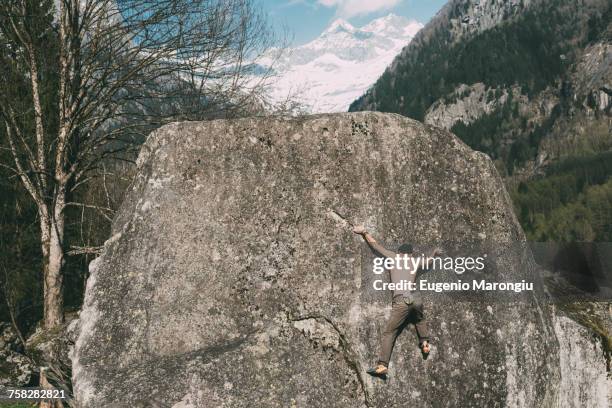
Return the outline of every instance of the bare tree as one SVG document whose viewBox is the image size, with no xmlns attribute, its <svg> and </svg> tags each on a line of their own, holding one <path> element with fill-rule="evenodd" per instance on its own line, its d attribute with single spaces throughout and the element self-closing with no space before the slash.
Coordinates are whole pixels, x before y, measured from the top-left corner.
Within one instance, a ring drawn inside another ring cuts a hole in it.
<svg viewBox="0 0 612 408">
<path fill-rule="evenodd" d="M 69 201 L 76 189 L 88 182 L 102 162 L 111 157 L 124 159 L 126 149 L 153 128 L 171 120 L 185 120 L 234 115 L 249 111 L 251 106 L 262 106 L 263 89 L 268 76 L 257 62 L 276 40 L 251 0 L 1 0 L 0 6 L 0 119 L 5 136 L 0 147 L 10 152 L 11 161 L 0 164 L 14 172 L 35 203 L 38 211 L 43 259 L 44 293 L 44 327 L 51 328 L 63 322 L 63 282 L 62 271 L 66 249 L 65 237 L 66 207 L 79 204 Z"/>
</svg>

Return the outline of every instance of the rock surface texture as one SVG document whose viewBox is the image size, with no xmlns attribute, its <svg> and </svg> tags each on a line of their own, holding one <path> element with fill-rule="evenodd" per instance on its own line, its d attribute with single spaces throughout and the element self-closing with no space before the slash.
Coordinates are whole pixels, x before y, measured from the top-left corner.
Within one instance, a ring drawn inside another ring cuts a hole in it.
<svg viewBox="0 0 612 408">
<path fill-rule="evenodd" d="M 22 354 L 23 350 L 23 346 L 20 342 L 17 334 L 11 325 L 0 321 L 0 392 L 4 386 L 21 387 L 29 385 L 34 369 L 32 363 L 27 357 Z"/>
<path fill-rule="evenodd" d="M 364 371 L 376 358 L 378 343 L 390 305 L 390 294 L 375 292 L 369 284 L 364 245 L 337 213 L 353 222 L 364 222 L 372 233 L 388 242 L 489 241 L 508 244 L 524 240 L 502 182 L 487 156 L 471 150 L 450 133 L 395 115 L 364 112 L 291 119 L 254 119 L 170 124 L 150 134 L 138 160 L 138 174 L 114 222 L 113 236 L 107 241 L 103 255 L 92 263 L 73 359 L 74 394 L 81 407 L 392 407 L 557 407 L 562 373 L 554 322 L 539 287 L 512 303 L 425 301 L 435 348 L 427 361 L 422 359 L 411 328 L 399 337 L 391 363 L 391 377 L 386 383 L 369 378 Z M 509 251 L 497 255 L 493 273 L 509 281 L 535 271 L 529 252 Z"/>
<path fill-rule="evenodd" d="M 559 407 L 608 407 L 612 397 L 610 380 L 606 372 L 606 360 L 601 358 L 604 354 L 600 340 L 596 338 L 584 327 L 578 324 L 573 320 L 561 314 L 555 317 L 554 325 L 560 348 L 560 364 L 562 372 L 562 382 L 560 388 Z"/>
</svg>

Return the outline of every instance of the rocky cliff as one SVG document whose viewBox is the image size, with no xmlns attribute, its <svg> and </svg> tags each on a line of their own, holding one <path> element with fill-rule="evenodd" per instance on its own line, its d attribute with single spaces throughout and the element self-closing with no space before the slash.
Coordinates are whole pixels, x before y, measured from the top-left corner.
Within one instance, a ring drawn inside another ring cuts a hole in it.
<svg viewBox="0 0 612 408">
<path fill-rule="evenodd" d="M 138 175 L 114 223 L 113 232 L 101 257 L 93 261 L 73 356 L 74 391 L 79 406 L 147 407 L 360 406 L 496 407 L 557 406 L 562 375 L 555 325 L 540 286 L 510 302 L 454 302 L 425 298 L 435 347 L 430 359 L 422 360 L 411 332 L 399 337 L 392 363 L 392 377 L 387 383 L 372 380 L 363 372 L 375 359 L 390 299 L 388 294 L 375 292 L 369 284 L 364 247 L 338 214 L 355 221 L 363 220 L 374 234 L 392 243 L 408 240 L 470 242 L 489 240 L 504 245 L 488 275 L 509 280 L 536 275 L 529 251 L 507 249 L 524 238 L 499 177 L 487 156 L 473 151 L 451 134 L 396 115 L 359 113 L 292 119 L 250 119 L 167 125 L 149 136 L 138 161 Z"/>
</svg>

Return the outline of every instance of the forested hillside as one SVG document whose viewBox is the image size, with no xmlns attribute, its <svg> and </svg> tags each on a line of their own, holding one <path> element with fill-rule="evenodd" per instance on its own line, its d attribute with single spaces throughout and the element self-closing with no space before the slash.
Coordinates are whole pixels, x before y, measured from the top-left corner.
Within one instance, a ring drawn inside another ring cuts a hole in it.
<svg viewBox="0 0 612 408">
<path fill-rule="evenodd" d="M 611 127 L 612 87 L 611 2 L 594 0 L 515 1 L 511 2 L 454 0 L 448 3 L 402 52 L 371 89 L 351 105 L 350 110 L 375 110 L 398 113 L 451 130 L 469 145 L 490 155 L 503 175 L 514 199 L 518 216 L 531 240 L 559 240 L 608 241 L 612 239 L 609 226 L 612 222 L 610 149 L 612 145 Z"/>
</svg>

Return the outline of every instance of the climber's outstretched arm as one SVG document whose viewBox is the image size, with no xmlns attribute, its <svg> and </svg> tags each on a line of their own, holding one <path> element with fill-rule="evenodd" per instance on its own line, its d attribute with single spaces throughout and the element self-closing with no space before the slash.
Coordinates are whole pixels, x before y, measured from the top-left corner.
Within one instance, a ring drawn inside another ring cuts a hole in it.
<svg viewBox="0 0 612 408">
<path fill-rule="evenodd" d="M 363 226 L 354 226 L 353 232 L 359 235 L 361 235 L 371 248 L 376 252 L 385 257 L 390 258 L 394 258 L 396 255 L 396 253 L 385 248 L 376 241 L 373 236 L 368 233 Z"/>
</svg>

